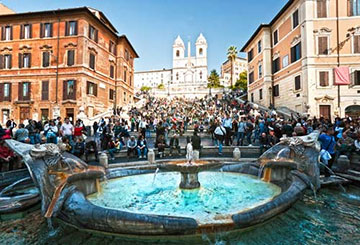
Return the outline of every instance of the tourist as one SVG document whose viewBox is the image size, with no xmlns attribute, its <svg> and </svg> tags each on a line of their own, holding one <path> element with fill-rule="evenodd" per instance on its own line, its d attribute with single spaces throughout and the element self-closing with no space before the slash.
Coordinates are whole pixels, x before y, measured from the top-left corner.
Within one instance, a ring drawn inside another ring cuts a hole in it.
<svg viewBox="0 0 360 245">
<path fill-rule="evenodd" d="M 144 158 L 146 158 L 148 150 L 147 145 L 146 139 L 144 139 L 144 137 L 141 133 L 138 138 L 137 144 L 137 148 L 138 154 L 139 159 Z"/>
<path fill-rule="evenodd" d="M 179 143 L 178 134 L 175 132 L 171 138 L 170 141 L 170 146 L 169 144 L 170 150 L 170 156 L 172 156 L 174 150 L 176 150 L 178 154 L 181 154 L 181 149 Z"/>
<path fill-rule="evenodd" d="M 61 135 L 67 139 L 70 146 L 74 145 L 73 144 L 73 140 L 74 128 L 72 124 L 70 122 L 69 118 L 65 118 L 65 122 L 61 125 L 60 129 Z"/>
<path fill-rule="evenodd" d="M 198 133 L 197 130 L 194 130 L 193 135 L 191 138 L 192 146 L 193 146 L 193 150 L 195 150 L 199 152 L 200 155 L 201 153 L 201 147 L 202 149 L 201 143 L 201 139 L 199 135 L 198 137 Z"/>
<path fill-rule="evenodd" d="M 226 116 L 223 121 L 223 125 L 222 125 L 225 129 L 226 130 L 225 139 L 225 145 L 228 146 L 231 144 L 232 146 L 232 118 L 231 118 L 229 113 L 226 113 Z"/>
<path fill-rule="evenodd" d="M 58 127 L 56 126 L 54 121 L 52 120 L 50 120 L 48 124 L 45 125 L 44 130 L 44 134 L 46 138 L 46 142 L 48 143 L 52 143 L 57 144 Z"/>
<path fill-rule="evenodd" d="M 252 119 L 248 119 L 248 120 L 245 126 L 245 129 L 247 141 L 249 146 L 252 146 L 252 142 L 251 138 L 254 128 L 254 126 L 251 120 Z"/>
<path fill-rule="evenodd" d="M 17 159 L 15 155 L 6 144 L 4 139 L 0 139 L 0 168 L 1 172 L 8 171 L 10 171 L 14 169 L 14 164 Z"/>
<path fill-rule="evenodd" d="M 319 140 L 321 144 L 321 150 L 320 154 L 321 160 L 327 167 L 326 169 L 325 167 L 325 177 L 330 177 L 331 173 L 328 169 L 329 168 L 330 170 L 334 162 L 336 156 L 335 151 L 336 141 L 334 136 L 334 128 L 330 127 L 326 129 L 325 133 L 323 133 L 319 136 Z"/>
<path fill-rule="evenodd" d="M 270 147 L 270 140 L 269 136 L 265 133 L 262 133 L 260 139 L 259 138 L 260 146 L 260 154 L 262 154 L 269 149 L 270 149 L 271 145 Z"/>
<path fill-rule="evenodd" d="M 129 140 L 127 142 L 127 155 L 128 159 L 131 155 L 135 155 L 137 152 L 136 147 L 137 149 L 137 141 L 136 141 L 134 136 L 131 136 Z"/>
<path fill-rule="evenodd" d="M 355 153 L 359 155 L 360 155 L 360 133 L 358 133 L 357 137 L 354 143 L 355 149 Z"/>
<path fill-rule="evenodd" d="M 146 121 L 142 118 L 140 121 L 139 126 L 140 132 L 142 135 L 144 139 L 146 136 L 146 131 L 147 125 Z"/>
<path fill-rule="evenodd" d="M 19 128 L 20 129 L 16 130 L 14 138 L 16 140 L 23 143 L 28 143 L 30 142 L 29 133 L 27 129 L 25 129 L 25 127 L 23 123 L 21 123 L 19 124 Z"/>
<path fill-rule="evenodd" d="M 305 133 L 306 131 L 302 125 L 300 124 L 302 123 L 297 123 L 294 129 L 294 133 L 295 132 L 297 136 L 303 136 L 307 133 Z"/>
<path fill-rule="evenodd" d="M 76 142 L 73 148 L 73 152 L 72 153 L 76 156 L 80 158 L 82 157 L 85 151 L 85 145 L 83 139 L 81 137 L 77 137 L 79 138 L 76 138 Z"/>
<path fill-rule="evenodd" d="M 338 139 L 336 146 L 336 159 L 338 159 L 338 157 L 342 155 L 345 155 L 349 158 L 347 159 L 351 159 L 351 155 L 354 150 L 354 140 L 350 137 L 348 136 L 346 132 L 345 131 L 342 135 L 342 137 Z"/>
<path fill-rule="evenodd" d="M 164 156 L 164 152 L 166 147 L 165 136 L 163 135 L 159 135 L 159 136 L 156 141 L 155 145 L 158 150 L 159 157 L 162 158 Z"/>
<path fill-rule="evenodd" d="M 121 151 L 121 145 L 118 139 L 116 138 L 111 139 L 108 143 L 108 147 L 107 152 L 109 153 L 110 157 L 111 160 L 115 160 L 115 153 Z"/>
<path fill-rule="evenodd" d="M 238 122 L 237 138 L 237 146 L 243 146 L 243 143 L 245 135 L 246 123 L 244 122 L 244 118 L 241 118 L 239 124 Z"/>
<path fill-rule="evenodd" d="M 41 143 L 41 142 L 38 130 L 37 131 L 36 122 L 33 120 L 28 120 L 29 123 L 28 124 L 26 127 L 26 128 L 28 131 L 29 136 L 30 140 L 30 144 L 37 144 Z"/>
<path fill-rule="evenodd" d="M 96 143 L 94 139 L 94 137 L 90 136 L 92 137 L 87 137 L 85 141 L 85 157 L 87 162 L 90 154 L 94 154 L 95 156 L 95 160 L 98 161 L 98 152 Z"/>
<path fill-rule="evenodd" d="M 218 153 L 221 157 L 223 148 L 223 143 L 226 133 L 226 131 L 224 127 L 219 123 L 218 123 L 216 128 L 214 132 L 217 142 L 218 146 Z"/>
<path fill-rule="evenodd" d="M 74 130 L 74 139 L 76 142 L 78 138 L 84 139 L 83 138 L 83 136 L 85 129 L 81 121 L 78 120 L 75 125 Z"/>
<path fill-rule="evenodd" d="M 186 154 L 187 163 L 190 164 L 192 163 L 193 159 L 193 146 L 191 140 L 191 139 L 188 135 L 187 139 Z"/>
</svg>

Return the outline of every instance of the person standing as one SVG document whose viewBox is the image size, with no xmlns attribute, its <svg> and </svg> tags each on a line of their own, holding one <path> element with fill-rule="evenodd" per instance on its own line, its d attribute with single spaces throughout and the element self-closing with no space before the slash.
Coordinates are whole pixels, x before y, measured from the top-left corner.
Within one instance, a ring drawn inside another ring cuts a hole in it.
<svg viewBox="0 0 360 245">
<path fill-rule="evenodd" d="M 19 124 L 19 128 L 15 133 L 15 140 L 16 140 L 23 143 L 28 143 L 30 140 L 28 136 L 28 130 L 26 129 L 25 128 L 24 124 L 20 123 L 22 124 Z"/>
<path fill-rule="evenodd" d="M 223 121 L 223 127 L 224 127 L 226 132 L 225 137 L 225 145 L 228 146 L 231 144 L 232 146 L 232 136 L 231 138 L 232 130 L 232 117 L 231 119 L 229 112 L 228 114 L 227 112 L 226 117 Z"/>
<path fill-rule="evenodd" d="M 222 155 L 223 145 L 224 137 L 225 139 L 226 132 L 225 128 L 219 123 L 218 123 L 216 128 L 214 132 L 215 136 L 217 140 L 218 148 L 218 154 L 221 155 Z"/>
<path fill-rule="evenodd" d="M 243 118 L 241 118 L 239 124 L 238 123 L 237 139 L 237 146 L 243 146 L 243 143 L 245 135 L 245 131 L 246 125 Z"/>
<path fill-rule="evenodd" d="M 68 139 L 69 144 L 73 147 L 73 140 L 74 128 L 72 124 L 70 122 L 69 118 L 65 118 L 65 122 L 61 125 L 60 130 L 62 136 Z"/>
<path fill-rule="evenodd" d="M 335 151 L 336 141 L 334 136 L 334 128 L 330 127 L 326 129 L 325 133 L 323 133 L 319 136 L 319 140 L 321 144 L 321 150 L 320 154 L 321 160 L 328 168 L 325 168 L 325 177 L 330 177 L 331 174 L 329 170 L 332 166 L 334 162 L 336 156 Z"/>
</svg>

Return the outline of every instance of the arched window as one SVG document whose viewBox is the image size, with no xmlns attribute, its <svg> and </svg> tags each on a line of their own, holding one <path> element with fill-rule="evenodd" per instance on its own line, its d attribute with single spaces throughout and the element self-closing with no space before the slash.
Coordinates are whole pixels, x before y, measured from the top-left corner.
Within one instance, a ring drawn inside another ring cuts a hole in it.
<svg viewBox="0 0 360 245">
<path fill-rule="evenodd" d="M 202 81 L 202 75 L 203 75 L 201 70 L 200 73 L 200 78 Z"/>
<path fill-rule="evenodd" d="M 180 74 L 176 73 L 176 80 L 179 80 L 179 75 Z"/>
<path fill-rule="evenodd" d="M 199 50 L 199 55 L 202 56 L 203 54 L 203 49 L 201 47 Z"/>
<path fill-rule="evenodd" d="M 180 55 L 180 51 L 178 49 L 176 52 L 176 57 L 179 57 Z"/>
</svg>

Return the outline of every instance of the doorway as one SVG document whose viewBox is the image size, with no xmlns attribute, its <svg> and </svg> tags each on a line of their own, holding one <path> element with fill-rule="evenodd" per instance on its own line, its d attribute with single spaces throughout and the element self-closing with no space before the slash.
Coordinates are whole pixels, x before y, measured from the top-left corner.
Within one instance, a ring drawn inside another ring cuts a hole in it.
<svg viewBox="0 0 360 245">
<path fill-rule="evenodd" d="M 66 117 L 70 119 L 71 122 L 75 122 L 74 113 L 74 108 L 66 108 Z"/>
<path fill-rule="evenodd" d="M 320 108 L 320 117 L 325 117 L 323 118 L 327 119 L 331 120 L 331 106 L 329 105 L 320 105 L 319 110 Z"/>
</svg>

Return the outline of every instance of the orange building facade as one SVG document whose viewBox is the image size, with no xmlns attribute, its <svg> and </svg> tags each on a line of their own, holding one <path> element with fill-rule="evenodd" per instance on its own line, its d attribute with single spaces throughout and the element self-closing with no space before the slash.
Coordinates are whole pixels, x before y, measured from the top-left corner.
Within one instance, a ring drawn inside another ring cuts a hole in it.
<svg viewBox="0 0 360 245">
<path fill-rule="evenodd" d="M 336 116 L 344 117 L 345 115 L 360 116 L 360 0 L 290 0 L 274 18 L 269 24 L 262 24 L 240 51 L 248 53 L 248 89 L 249 100 L 266 106 L 287 107 L 302 114 L 332 118 Z M 350 84 L 345 86 L 338 86 L 334 84 L 334 69 L 339 66 L 348 68 L 350 73 Z"/>
<path fill-rule="evenodd" d="M 103 13 L 90 7 L 47 11 L 0 15 L 0 107 L 1 123 L 10 118 L 18 122 L 28 119 L 43 120 L 60 116 L 76 118 L 79 112 L 83 110 L 87 117 L 91 118 L 105 111 L 109 111 L 113 108 L 125 106 L 133 101 L 134 89 L 133 77 L 134 71 L 134 59 L 139 57 L 126 36 L 118 36 L 117 31 Z"/>
</svg>

